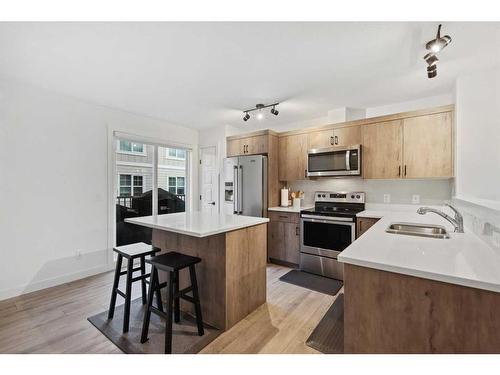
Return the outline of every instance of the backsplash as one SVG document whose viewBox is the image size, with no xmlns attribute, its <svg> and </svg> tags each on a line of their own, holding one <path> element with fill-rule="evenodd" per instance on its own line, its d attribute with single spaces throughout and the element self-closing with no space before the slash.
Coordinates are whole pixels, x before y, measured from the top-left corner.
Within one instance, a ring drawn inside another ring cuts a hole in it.
<svg viewBox="0 0 500 375">
<path fill-rule="evenodd" d="M 465 231 L 470 230 L 484 241 L 494 248 L 500 251 L 500 211 L 476 204 L 470 202 L 462 199 L 454 198 L 453 201 L 454 206 L 462 213 L 464 220 Z"/>
<path fill-rule="evenodd" d="M 384 194 L 390 194 L 390 203 L 399 204 L 412 204 L 412 196 L 416 194 L 420 195 L 420 204 L 431 205 L 440 205 L 447 201 L 451 201 L 452 193 L 453 180 L 449 179 L 443 180 L 367 180 L 359 178 L 323 178 L 314 180 L 295 181 L 287 185 L 292 190 L 301 190 L 306 193 L 302 205 L 311 205 L 314 201 L 314 192 L 322 190 L 329 191 L 362 191 L 366 193 L 366 203 L 384 203 Z"/>
</svg>

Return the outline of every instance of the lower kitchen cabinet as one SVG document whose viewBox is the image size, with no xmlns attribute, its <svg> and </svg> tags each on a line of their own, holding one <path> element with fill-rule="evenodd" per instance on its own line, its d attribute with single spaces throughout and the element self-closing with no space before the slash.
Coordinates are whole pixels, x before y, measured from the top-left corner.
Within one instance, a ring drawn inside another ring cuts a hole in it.
<svg viewBox="0 0 500 375">
<path fill-rule="evenodd" d="M 293 213 L 284 213 L 271 211 L 267 213 L 270 219 L 268 226 L 268 256 L 270 260 L 279 263 L 283 263 L 295 266 L 299 264 L 300 231 L 299 214 Z"/>
<path fill-rule="evenodd" d="M 357 219 L 356 228 L 356 238 L 358 238 L 379 220 L 379 218 L 367 218 L 363 217 L 363 218 L 358 217 Z"/>
</svg>

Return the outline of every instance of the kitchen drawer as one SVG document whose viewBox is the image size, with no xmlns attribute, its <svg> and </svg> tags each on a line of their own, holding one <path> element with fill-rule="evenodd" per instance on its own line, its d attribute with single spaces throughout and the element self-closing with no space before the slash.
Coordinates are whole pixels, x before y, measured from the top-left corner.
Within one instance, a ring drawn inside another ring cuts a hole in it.
<svg viewBox="0 0 500 375">
<path fill-rule="evenodd" d="M 272 211 L 268 211 L 268 217 L 271 221 L 275 221 L 292 223 L 296 223 L 298 224 L 300 220 L 300 215 L 297 213 L 284 212 Z"/>
</svg>

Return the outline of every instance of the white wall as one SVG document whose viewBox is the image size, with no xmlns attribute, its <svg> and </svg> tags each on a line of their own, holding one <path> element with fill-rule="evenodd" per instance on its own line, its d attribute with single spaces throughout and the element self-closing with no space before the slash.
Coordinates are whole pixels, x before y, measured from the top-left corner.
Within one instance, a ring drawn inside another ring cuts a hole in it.
<svg viewBox="0 0 500 375">
<path fill-rule="evenodd" d="M 366 118 L 374 117 L 403 112 L 412 111 L 422 109 L 435 107 L 452 104 L 456 101 L 455 100 L 453 93 L 446 94 L 437 96 L 426 97 L 414 100 L 373 107 L 366 108 Z"/>
<path fill-rule="evenodd" d="M 191 146 L 195 149 L 195 161 L 199 132 L 153 119 L 84 102 L 31 87 L 4 82 L 0 82 L 0 170 L 0 237 L 2 241 L 0 252 L 3 260 L 0 264 L 0 299 L 54 285 L 109 269 L 110 239 L 109 197 L 110 181 L 108 160 L 112 143 L 109 136 L 114 129 Z M 192 186 L 197 194 L 197 172 Z M 75 256 L 78 249 L 83 254 L 79 257 Z"/>
<path fill-rule="evenodd" d="M 500 208 L 500 68 L 478 72 L 458 78 L 456 86 L 456 123 L 457 127 L 456 142 L 456 193 L 457 197 L 468 200 L 483 200 Z"/>
</svg>

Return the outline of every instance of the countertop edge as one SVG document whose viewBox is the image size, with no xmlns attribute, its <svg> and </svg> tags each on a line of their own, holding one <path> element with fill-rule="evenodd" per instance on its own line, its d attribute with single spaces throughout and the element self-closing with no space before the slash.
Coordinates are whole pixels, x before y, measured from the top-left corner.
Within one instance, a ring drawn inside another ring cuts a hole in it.
<svg viewBox="0 0 500 375">
<path fill-rule="evenodd" d="M 245 228 L 268 223 L 270 220 L 267 218 L 259 218 L 263 221 L 257 223 L 249 224 L 245 224 L 239 225 L 229 228 L 224 228 L 217 230 L 202 233 L 198 232 L 186 231 L 181 229 L 168 227 L 168 228 L 160 225 L 156 225 L 151 223 L 146 223 L 142 222 L 134 221 L 134 218 L 129 218 L 124 220 L 126 222 L 132 224 L 148 227 L 153 229 L 162 230 L 175 233 L 182 234 L 194 237 L 201 238 L 208 237 L 214 235 L 225 233 Z"/>
<path fill-rule="evenodd" d="M 339 255 L 338 260 L 342 263 L 358 266 L 389 272 L 436 281 L 454 285 L 458 285 L 472 288 L 500 293 L 500 285 L 457 277 L 455 276 L 448 276 L 439 274 L 432 272 L 400 267 L 390 266 L 384 264 L 356 259 L 351 258 Z"/>
</svg>

